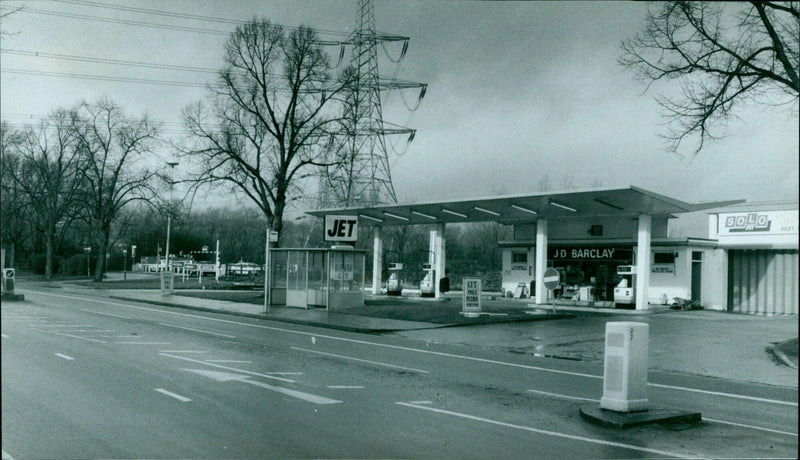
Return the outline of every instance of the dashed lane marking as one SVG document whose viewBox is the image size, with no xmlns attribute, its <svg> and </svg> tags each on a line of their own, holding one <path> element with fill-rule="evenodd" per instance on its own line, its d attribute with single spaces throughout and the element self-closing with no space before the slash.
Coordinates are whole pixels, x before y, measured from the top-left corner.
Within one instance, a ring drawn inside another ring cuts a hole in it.
<svg viewBox="0 0 800 460">
<path fill-rule="evenodd" d="M 165 395 L 169 396 L 182 402 L 189 402 L 193 400 L 191 399 L 172 392 L 163 389 L 158 388 L 154 390 Z"/>
<path fill-rule="evenodd" d="M 319 355 L 328 356 L 337 358 L 350 360 L 360 362 L 405 370 L 414 372 L 423 373 L 429 373 L 429 371 L 412 368 L 370 360 L 335 354 L 313 350 L 306 349 L 297 347 L 290 347 L 291 349 Z"/>
<path fill-rule="evenodd" d="M 665 456 L 683 458 L 694 458 L 697 456 L 691 455 L 687 455 L 655 449 L 628 444 L 574 435 L 520 425 L 500 421 L 472 415 L 461 413 L 405 402 L 396 402 L 397 405 L 428 411 L 436 413 L 494 425 L 509 428 L 531 432 L 544 435 L 563 438 L 595 444 L 632 450 L 649 453 L 661 456 Z"/>
<path fill-rule="evenodd" d="M 64 354 L 58 353 L 54 353 L 55 355 L 66 360 L 74 360 L 75 358 Z"/>
</svg>

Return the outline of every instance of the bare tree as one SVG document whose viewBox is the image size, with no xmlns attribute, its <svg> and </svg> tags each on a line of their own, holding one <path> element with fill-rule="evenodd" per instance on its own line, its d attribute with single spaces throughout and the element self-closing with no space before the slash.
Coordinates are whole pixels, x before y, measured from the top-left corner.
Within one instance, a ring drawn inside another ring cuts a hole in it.
<svg viewBox="0 0 800 460">
<path fill-rule="evenodd" d="M 328 146 L 331 135 L 337 126 L 332 107 L 347 81 L 333 77 L 330 58 L 321 47 L 313 30 L 303 26 L 288 33 L 279 25 L 256 19 L 236 28 L 226 43 L 223 68 L 219 74 L 217 83 L 210 89 L 209 106 L 199 103 L 186 108 L 182 114 L 194 141 L 189 148 L 178 148 L 201 168 L 196 180 L 198 184 L 223 183 L 248 197 L 265 216 L 269 228 L 279 232 L 282 228 L 285 208 L 293 193 L 303 194 L 297 186 L 305 173 L 316 173 L 314 167 L 329 164 Z"/>
<path fill-rule="evenodd" d="M 22 133 L 14 129 L 3 120 L 0 127 L 0 241 L 8 250 L 8 265 L 13 267 L 15 263 L 16 248 L 29 238 L 28 212 L 29 208 L 22 193 L 16 185 L 16 178 L 20 176 L 20 167 L 21 163 L 18 151 L 19 146 L 23 139 Z"/>
<path fill-rule="evenodd" d="M 672 1 L 658 4 L 649 11 L 643 31 L 622 42 L 621 64 L 635 71 L 638 77 L 649 86 L 656 81 L 676 79 L 681 83 L 681 95 L 677 97 L 658 96 L 657 100 L 664 109 L 670 126 L 665 136 L 672 151 L 677 152 L 683 141 L 690 137 L 697 139 L 693 154 L 698 154 L 706 141 L 718 138 L 711 130 L 714 125 L 723 124 L 734 114 L 734 109 L 748 102 L 764 104 L 790 104 L 795 116 L 800 85 L 798 81 L 798 64 L 800 48 L 800 8 L 797 2 L 782 3 L 757 1 L 724 3 Z"/>
<path fill-rule="evenodd" d="M 45 276 L 49 278 L 54 274 L 53 255 L 75 214 L 76 193 L 80 184 L 77 172 L 79 159 L 75 151 L 75 145 L 72 127 L 72 114 L 66 110 L 56 110 L 48 117 L 40 121 L 38 126 L 30 127 L 23 132 L 21 141 L 15 144 L 15 151 L 19 160 L 18 168 L 9 169 L 8 174 L 14 189 L 21 194 L 22 202 L 26 205 L 35 229 L 42 234 L 45 242 L 46 254 Z"/>
<path fill-rule="evenodd" d="M 97 248 L 97 261 L 93 281 L 101 281 L 105 271 L 106 253 L 109 249 L 113 229 L 122 209 L 133 201 L 151 198 L 154 172 L 142 167 L 141 163 L 152 151 L 159 130 L 145 117 L 138 119 L 126 117 L 119 106 L 103 97 L 94 103 L 81 102 L 76 110 L 75 133 L 83 164 L 81 171 L 83 187 L 80 197 L 84 210 L 84 216 L 92 229 L 92 236 Z"/>
</svg>

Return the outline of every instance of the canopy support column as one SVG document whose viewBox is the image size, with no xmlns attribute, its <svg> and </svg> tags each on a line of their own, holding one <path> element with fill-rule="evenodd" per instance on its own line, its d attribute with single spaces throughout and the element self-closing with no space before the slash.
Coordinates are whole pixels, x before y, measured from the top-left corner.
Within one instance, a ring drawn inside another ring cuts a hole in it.
<svg viewBox="0 0 800 460">
<path fill-rule="evenodd" d="M 638 229 L 636 259 L 636 272 L 637 276 L 635 284 L 636 310 L 648 310 L 648 299 L 651 258 L 651 216 L 642 214 L 638 218 Z"/>
<path fill-rule="evenodd" d="M 434 248 L 434 263 L 433 268 L 435 269 L 434 286 L 434 298 L 440 298 L 440 282 L 441 278 L 445 277 L 446 263 L 445 265 L 446 251 L 446 235 L 445 237 L 446 224 L 443 223 L 437 224 Z"/>
<path fill-rule="evenodd" d="M 548 249 L 548 220 L 541 218 L 537 220 L 536 229 L 535 264 L 535 304 L 545 304 L 547 301 L 547 290 L 544 285 L 544 271 L 546 270 Z"/>
<path fill-rule="evenodd" d="M 372 228 L 373 236 L 373 256 L 372 291 L 373 295 L 378 295 L 381 293 L 382 273 L 383 252 L 382 245 L 381 227 L 376 226 Z"/>
</svg>

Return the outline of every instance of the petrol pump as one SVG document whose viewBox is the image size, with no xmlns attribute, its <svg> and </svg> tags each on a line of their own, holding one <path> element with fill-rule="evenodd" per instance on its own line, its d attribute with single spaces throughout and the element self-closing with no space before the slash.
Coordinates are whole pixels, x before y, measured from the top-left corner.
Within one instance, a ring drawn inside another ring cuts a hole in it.
<svg viewBox="0 0 800 460">
<path fill-rule="evenodd" d="M 423 278 L 420 283 L 420 293 L 421 297 L 435 297 L 435 270 L 432 263 L 425 263 L 422 267 L 425 274 Z"/>
<path fill-rule="evenodd" d="M 624 305 L 620 308 L 634 308 L 636 299 L 635 291 L 636 273 L 636 266 L 630 265 L 621 265 L 617 267 L 617 274 L 621 279 L 614 289 L 614 301 L 615 307 L 618 305 Z"/>
<path fill-rule="evenodd" d="M 396 296 L 401 296 L 402 288 L 400 280 L 399 275 L 403 268 L 403 263 L 390 263 L 388 267 L 390 274 L 387 284 L 387 295 Z"/>
</svg>

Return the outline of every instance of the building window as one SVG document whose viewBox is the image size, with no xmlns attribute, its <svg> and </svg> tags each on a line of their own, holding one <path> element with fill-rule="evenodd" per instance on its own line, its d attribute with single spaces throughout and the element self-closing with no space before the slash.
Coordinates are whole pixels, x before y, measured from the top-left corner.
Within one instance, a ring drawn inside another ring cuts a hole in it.
<svg viewBox="0 0 800 460">
<path fill-rule="evenodd" d="M 692 261 L 695 262 L 701 262 L 703 253 L 699 251 L 692 251 Z"/>
<path fill-rule="evenodd" d="M 675 252 L 654 252 L 653 263 L 656 264 L 675 264 Z"/>
<path fill-rule="evenodd" d="M 512 252 L 512 263 L 527 263 L 527 256 L 528 256 L 527 252 Z"/>
</svg>

